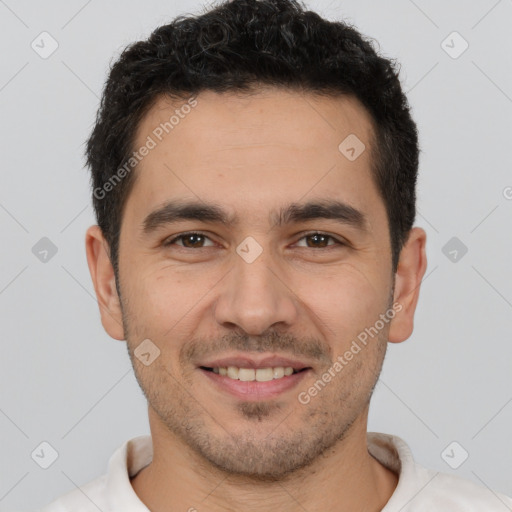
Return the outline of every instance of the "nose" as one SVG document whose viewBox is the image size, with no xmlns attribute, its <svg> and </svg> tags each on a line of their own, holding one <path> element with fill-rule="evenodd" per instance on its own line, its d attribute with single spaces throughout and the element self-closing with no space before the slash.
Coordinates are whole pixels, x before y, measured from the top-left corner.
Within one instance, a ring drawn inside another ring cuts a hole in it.
<svg viewBox="0 0 512 512">
<path fill-rule="evenodd" d="M 235 253 L 233 260 L 233 267 L 222 282 L 215 308 L 215 319 L 223 328 L 231 328 L 235 326 L 244 330 L 247 334 L 256 336 L 261 334 L 271 327 L 289 327 L 297 321 L 298 315 L 298 299 L 291 288 L 285 274 L 271 256 L 269 250 L 263 250 L 260 256 L 250 263 Z"/>
</svg>

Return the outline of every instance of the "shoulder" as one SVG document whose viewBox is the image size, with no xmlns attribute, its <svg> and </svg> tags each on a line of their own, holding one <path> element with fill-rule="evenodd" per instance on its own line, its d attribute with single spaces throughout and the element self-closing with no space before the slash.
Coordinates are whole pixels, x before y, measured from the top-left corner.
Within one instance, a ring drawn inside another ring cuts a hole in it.
<svg viewBox="0 0 512 512">
<path fill-rule="evenodd" d="M 128 510 L 147 511 L 147 509 L 139 499 L 132 487 L 130 480 L 139 470 L 151 462 L 152 458 L 152 440 L 150 435 L 143 435 L 126 441 L 114 452 L 109 461 L 107 473 L 61 496 L 36 512 L 92 512 L 116 510 L 123 511 Z"/>
<path fill-rule="evenodd" d="M 380 433 L 368 433 L 368 447 L 370 454 L 385 466 L 395 472 L 399 478 L 397 487 L 382 512 L 430 512 L 434 510 L 441 510 L 445 512 L 512 512 L 512 499 L 485 486 L 464 478 L 424 467 L 415 462 L 411 450 L 405 441 L 397 436 Z"/>
<path fill-rule="evenodd" d="M 419 493 L 417 498 L 412 499 L 411 504 L 422 505 L 414 510 L 432 510 L 432 507 L 441 507 L 445 510 L 472 512 L 482 511 L 491 512 L 503 512 L 512 511 L 512 499 L 485 486 L 457 476 L 421 467 L 418 468 L 424 473 L 426 481 L 424 491 Z"/>
</svg>

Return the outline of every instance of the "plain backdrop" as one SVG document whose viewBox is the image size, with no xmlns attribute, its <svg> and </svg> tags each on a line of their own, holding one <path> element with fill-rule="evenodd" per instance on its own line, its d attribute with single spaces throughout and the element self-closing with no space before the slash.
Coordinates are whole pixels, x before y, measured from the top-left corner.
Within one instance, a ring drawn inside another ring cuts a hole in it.
<svg viewBox="0 0 512 512">
<path fill-rule="evenodd" d="M 84 238 L 86 228 L 95 222 L 91 205 L 88 171 L 84 167 L 83 148 L 95 116 L 109 64 L 128 43 L 147 37 L 153 29 L 180 14 L 201 12 L 201 1 L 52 0 L 47 2 L 0 0 L 0 37 L 2 52 L 0 72 L 1 146 L 0 225 L 1 229 L 0 302 L 1 326 L 0 395 L 0 511 L 30 511 L 105 473 L 110 455 L 127 439 L 149 432 L 146 403 L 133 374 L 124 342 L 112 340 L 102 329 L 85 255 Z M 369 430 L 397 434 L 409 443 L 419 464 L 464 477 L 512 496 L 512 343 L 512 234 L 512 143 L 512 1 L 412 1 L 310 0 L 307 5 L 329 19 L 343 19 L 378 41 L 381 53 L 400 62 L 402 82 L 420 132 L 421 156 L 416 224 L 427 231 L 428 268 L 422 285 L 413 335 L 404 343 L 390 346 L 370 410 Z M 41 468 L 35 455 L 46 441 L 59 456 L 48 469 Z M 59 47 L 45 59 L 40 52 L 51 50 L 54 39 Z M 468 458 L 454 470 L 447 462 L 462 460 Z M 41 247 L 47 247 L 46 261 L 41 261 Z"/>
</svg>

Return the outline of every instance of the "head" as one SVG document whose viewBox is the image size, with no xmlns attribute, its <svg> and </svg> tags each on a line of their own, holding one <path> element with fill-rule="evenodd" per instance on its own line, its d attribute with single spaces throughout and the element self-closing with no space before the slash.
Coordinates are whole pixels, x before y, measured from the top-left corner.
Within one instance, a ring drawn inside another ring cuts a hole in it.
<svg viewBox="0 0 512 512">
<path fill-rule="evenodd" d="M 378 55 L 372 44 L 348 24 L 324 20 L 292 0 L 232 0 L 198 16 L 181 17 L 155 30 L 148 39 L 128 46 L 111 69 L 85 155 L 92 174 L 93 199 L 98 225 L 88 229 L 87 254 L 105 329 L 114 339 L 125 339 L 139 384 L 148 399 L 152 429 L 177 440 L 218 468 L 234 473 L 273 479 L 304 467 L 366 420 L 368 404 L 383 362 L 387 343 L 403 341 L 411 335 L 421 279 L 426 269 L 424 230 L 413 228 L 418 160 L 417 132 L 393 62 Z M 217 358 L 243 354 L 290 356 L 307 368 L 295 389 L 264 399 L 237 398 L 219 390 L 203 368 Z M 316 392 L 306 392 L 328 372 L 333 378 Z M 143 363 L 137 348 L 153 355 Z M 344 363 L 339 360 L 349 350 L 354 355 Z"/>
</svg>

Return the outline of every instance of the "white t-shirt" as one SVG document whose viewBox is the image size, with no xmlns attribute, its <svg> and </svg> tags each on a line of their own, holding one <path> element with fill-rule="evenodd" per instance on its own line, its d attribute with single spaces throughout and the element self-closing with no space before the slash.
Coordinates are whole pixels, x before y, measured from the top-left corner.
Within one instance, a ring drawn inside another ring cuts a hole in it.
<svg viewBox="0 0 512 512">
<path fill-rule="evenodd" d="M 512 512 L 512 499 L 473 482 L 453 475 L 425 468 L 415 463 L 410 448 L 400 437 L 381 433 L 367 432 L 368 448 L 371 455 L 399 476 L 398 486 L 381 512 Z M 62 496 L 37 512 L 127 512 L 149 512 L 149 510 L 137 496 L 129 480 L 152 461 L 152 450 L 151 435 L 137 437 L 126 442 L 111 456 L 108 467 L 108 473 Z"/>
</svg>

